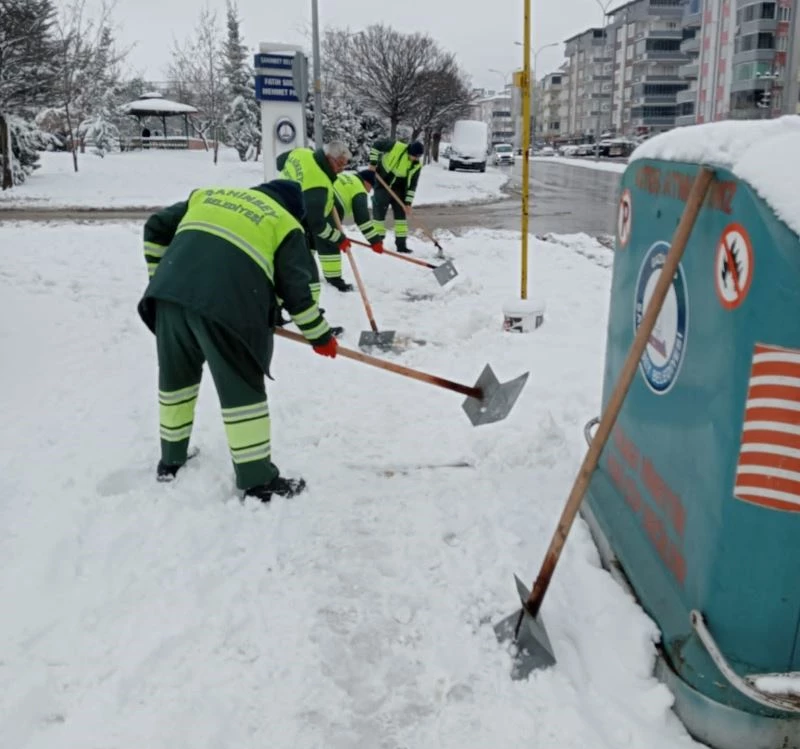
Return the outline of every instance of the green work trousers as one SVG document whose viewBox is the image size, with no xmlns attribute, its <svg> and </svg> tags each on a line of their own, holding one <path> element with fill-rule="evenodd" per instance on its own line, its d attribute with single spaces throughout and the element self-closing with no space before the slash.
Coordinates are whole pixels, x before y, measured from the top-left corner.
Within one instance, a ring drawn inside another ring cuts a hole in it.
<svg viewBox="0 0 800 749">
<path fill-rule="evenodd" d="M 394 219 L 395 243 L 398 251 L 407 250 L 408 224 L 405 209 L 397 203 L 381 185 L 376 185 L 373 191 L 373 222 L 382 239 L 386 234 L 385 221 L 388 209 L 392 209 Z M 402 199 L 403 195 L 397 195 Z"/>
<path fill-rule="evenodd" d="M 204 362 L 208 364 L 221 405 L 224 425 L 235 472 L 237 486 L 242 489 L 268 484 L 280 473 L 271 460 L 271 427 L 263 371 L 239 338 L 226 328 L 179 305 L 159 300 L 156 309 L 156 335 L 159 372 L 159 412 L 162 462 L 169 465 L 182 465 L 186 460 Z"/>
</svg>

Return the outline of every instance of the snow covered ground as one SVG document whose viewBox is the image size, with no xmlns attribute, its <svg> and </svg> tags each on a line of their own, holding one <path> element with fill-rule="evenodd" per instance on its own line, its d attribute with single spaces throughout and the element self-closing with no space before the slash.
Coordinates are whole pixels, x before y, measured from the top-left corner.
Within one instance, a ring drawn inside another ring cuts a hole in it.
<svg viewBox="0 0 800 749">
<path fill-rule="evenodd" d="M 591 158 L 565 157 L 554 156 L 552 157 L 532 157 L 532 161 L 549 163 L 553 163 L 610 172 L 621 173 L 625 171 L 627 164 L 621 161 L 595 161 Z"/>
<path fill-rule="evenodd" d="M 264 176 L 261 162 L 241 162 L 233 149 L 222 149 L 218 165 L 214 165 L 210 154 L 202 151 L 144 151 L 109 154 L 102 159 L 90 153 L 79 155 L 79 172 L 74 174 L 71 154 L 47 152 L 41 154 L 41 166 L 24 184 L 0 193 L 0 211 L 4 206 L 67 207 L 149 207 L 167 204 L 183 199 L 196 187 L 211 184 L 226 184 L 246 187 L 262 181 Z M 488 170 L 485 174 L 448 172 L 441 164 L 431 164 L 423 168 L 414 205 L 481 202 L 501 197 L 508 175 L 498 170 Z"/>
<path fill-rule="evenodd" d="M 428 271 L 362 250 L 357 256 L 380 327 L 428 341 L 396 357 L 403 363 L 472 384 L 487 361 L 503 381 L 530 369 L 531 379 L 508 420 L 473 429 L 462 411 L 460 396 L 345 360 L 323 359 L 304 346 L 278 340 L 270 391 L 275 459 L 285 473 L 306 476 L 308 494 L 266 506 L 236 501 L 216 396 L 208 376 L 201 391 L 193 440 L 202 450 L 174 485 L 157 485 L 152 476 L 158 448 L 154 342 L 134 311 L 146 279 L 138 225 L 4 224 L 0 228 L 0 245 L 7 250 L 0 276 L 0 340 L 4 352 L 0 396 L 0 599 L 0 746 L 18 749 L 264 749 L 481 749 L 525 745 L 541 749 L 682 749 L 695 746 L 670 710 L 671 693 L 651 676 L 657 628 L 604 570 L 582 520 L 574 528 L 542 611 L 559 664 L 523 683 L 509 680 L 510 658 L 496 643 L 491 624 L 517 609 L 512 574 L 532 580 L 584 452 L 582 426 L 599 409 L 611 253 L 584 235 L 531 244 L 532 286 L 546 295 L 547 321 L 526 337 L 501 333 L 501 304 L 517 295 L 519 236 L 481 231 L 441 239 L 461 273 L 455 283 L 441 289 Z M 330 321 L 346 325 L 345 345 L 353 345 L 367 324 L 358 295 L 322 291 Z M 413 468 L 466 460 L 472 467 Z M 433 257 L 418 240 L 418 255 Z"/>
</svg>

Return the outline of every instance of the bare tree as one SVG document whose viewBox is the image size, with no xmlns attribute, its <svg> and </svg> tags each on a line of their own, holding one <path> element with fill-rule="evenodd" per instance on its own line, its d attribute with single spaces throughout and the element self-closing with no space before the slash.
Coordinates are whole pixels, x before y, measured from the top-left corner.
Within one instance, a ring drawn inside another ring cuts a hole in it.
<svg viewBox="0 0 800 749">
<path fill-rule="evenodd" d="M 213 140 L 213 161 L 217 164 L 219 145 L 228 102 L 222 37 L 216 13 L 205 7 L 200 13 L 193 37 L 185 41 L 183 45 L 174 42 L 171 64 L 168 73 L 171 84 L 182 100 L 200 109 L 200 114 L 192 120 L 192 126 L 207 146 L 206 133 L 211 133 Z"/>
<path fill-rule="evenodd" d="M 419 76 L 424 72 L 432 69 L 441 53 L 437 43 L 430 37 L 421 33 L 403 34 L 385 25 L 370 25 L 366 30 L 353 33 L 346 29 L 331 29 L 326 31 L 323 43 L 323 53 L 328 74 L 340 83 L 365 108 L 389 120 L 391 137 L 395 137 L 398 125 L 411 117 L 419 99 Z"/>
<path fill-rule="evenodd" d="M 64 5 L 55 25 L 58 69 L 55 103 L 63 112 L 73 158 L 74 171 L 78 172 L 78 126 L 88 114 L 91 101 L 99 93 L 106 70 L 120 60 L 114 60 L 110 27 L 110 16 L 113 5 L 103 2 L 96 17 L 91 19 L 87 14 L 86 0 L 75 0 Z"/>
<path fill-rule="evenodd" d="M 424 140 L 426 161 L 430 161 L 435 136 L 451 126 L 458 119 L 467 115 L 474 99 L 467 78 L 459 68 L 455 56 L 448 53 L 441 53 L 433 63 L 431 68 L 420 73 L 417 77 L 417 99 L 408 122 L 412 129 L 412 139 L 417 139 L 422 135 Z"/>
</svg>

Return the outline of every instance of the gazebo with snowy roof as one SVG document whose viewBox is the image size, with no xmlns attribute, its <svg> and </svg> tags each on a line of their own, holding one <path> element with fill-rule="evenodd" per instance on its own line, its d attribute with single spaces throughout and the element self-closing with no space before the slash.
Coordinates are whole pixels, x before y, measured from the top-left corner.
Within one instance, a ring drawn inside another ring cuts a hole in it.
<svg viewBox="0 0 800 749">
<path fill-rule="evenodd" d="M 125 104 L 120 108 L 123 113 L 136 117 L 141 126 L 146 119 L 151 117 L 160 118 L 163 130 L 163 141 L 165 146 L 171 137 L 167 135 L 167 117 L 183 117 L 184 135 L 171 139 L 180 141 L 182 146 L 184 142 L 188 148 L 189 134 L 188 118 L 190 114 L 198 113 L 198 109 L 190 105 L 166 99 L 159 92 L 146 92 L 141 95 L 139 99 Z M 155 145 L 148 135 L 141 139 Z M 157 141 L 162 141 L 160 137 Z"/>
</svg>

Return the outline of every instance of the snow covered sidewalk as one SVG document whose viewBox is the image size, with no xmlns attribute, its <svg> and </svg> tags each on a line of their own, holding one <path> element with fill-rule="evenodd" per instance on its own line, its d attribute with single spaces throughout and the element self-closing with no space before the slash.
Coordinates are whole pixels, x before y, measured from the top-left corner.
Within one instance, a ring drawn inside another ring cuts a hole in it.
<svg viewBox="0 0 800 749">
<path fill-rule="evenodd" d="M 596 161 L 592 158 L 568 157 L 553 156 L 551 157 L 533 157 L 530 161 L 545 163 L 551 163 L 589 169 L 618 173 L 623 173 L 627 167 L 627 163 L 622 161 Z"/>
<path fill-rule="evenodd" d="M 0 218 L 4 207 L 62 208 L 67 207 L 146 208 L 168 204 L 184 199 L 195 187 L 216 184 L 247 187 L 264 180 L 262 162 L 241 162 L 234 149 L 220 150 L 218 165 L 213 164 L 211 154 L 201 151 L 144 151 L 109 154 L 102 159 L 90 153 L 79 155 L 79 172 L 74 174 L 71 154 L 47 152 L 41 153 L 41 166 L 24 184 L 0 193 Z M 483 174 L 471 173 L 451 173 L 439 163 L 423 167 L 414 205 L 484 202 L 502 197 L 502 188 L 508 179 L 508 175 L 492 168 Z"/>
<path fill-rule="evenodd" d="M 0 746 L 18 749 L 228 749 L 482 749 L 524 744 L 539 749 L 682 749 L 694 745 L 670 710 L 671 694 L 651 676 L 656 628 L 602 568 L 584 523 L 576 523 L 542 611 L 560 662 L 524 683 L 509 680 L 510 658 L 496 643 L 491 624 L 516 609 L 512 573 L 533 578 L 585 448 L 581 428 L 599 409 L 611 253 L 584 236 L 561 238 L 562 244 L 531 241 L 531 279 L 547 295 L 547 321 L 531 336 L 502 334 L 501 305 L 516 295 L 519 241 L 513 234 L 475 231 L 459 238 L 441 237 L 462 275 L 442 289 L 428 271 L 365 251 L 357 256 L 380 327 L 428 340 L 397 358 L 403 363 L 472 384 L 488 360 L 502 381 L 530 369 L 529 382 L 508 421 L 472 429 L 456 395 L 341 359 L 327 360 L 294 343 L 278 340 L 270 384 L 275 460 L 285 473 L 307 477 L 308 494 L 266 506 L 236 501 L 218 404 L 208 376 L 201 390 L 193 440 L 202 450 L 174 485 L 156 485 L 152 474 L 158 450 L 155 345 L 134 311 L 146 280 L 138 225 L 5 224 L 0 229 L 0 245 L 7 249 L 0 279 L 0 337 L 4 349 L 0 470 L 0 595 L 7 605 L 0 621 Z M 330 321 L 347 326 L 344 345 L 353 345 L 367 325 L 358 295 L 325 289 L 322 296 Z M 422 468 L 458 460 L 473 467 Z"/>
</svg>

